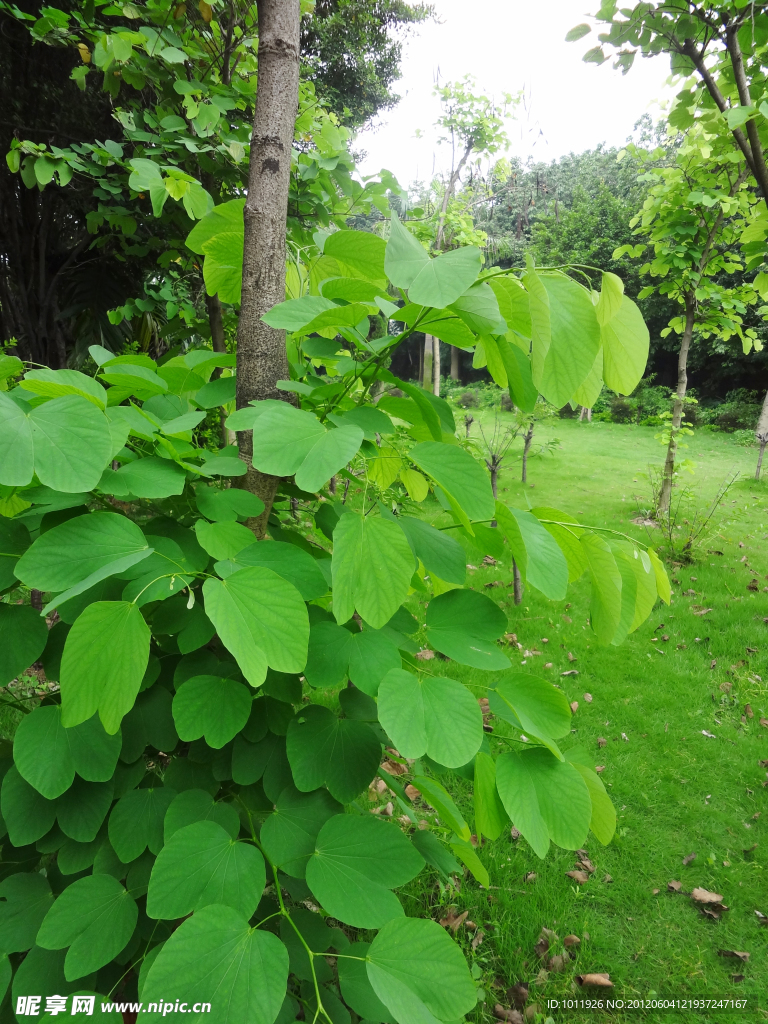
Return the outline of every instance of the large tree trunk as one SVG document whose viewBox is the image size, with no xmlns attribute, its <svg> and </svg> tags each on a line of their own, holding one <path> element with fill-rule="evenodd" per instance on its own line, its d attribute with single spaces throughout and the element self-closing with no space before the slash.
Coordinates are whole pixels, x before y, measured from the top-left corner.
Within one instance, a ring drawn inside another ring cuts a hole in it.
<svg viewBox="0 0 768 1024">
<path fill-rule="evenodd" d="M 694 294 L 690 292 L 685 295 L 685 309 L 686 313 L 685 326 L 681 341 L 678 359 L 678 375 L 677 388 L 673 411 L 670 438 L 663 472 L 658 511 L 662 516 L 669 513 L 677 447 L 677 437 L 681 426 L 687 388 L 687 360 L 691 342 L 695 316 L 696 302 Z"/>
<path fill-rule="evenodd" d="M 760 446 L 756 470 L 755 479 L 760 480 L 763 458 L 766 447 L 768 444 L 768 392 L 767 392 L 756 430 L 756 439 Z"/>
<path fill-rule="evenodd" d="M 424 339 L 422 369 L 422 376 L 420 382 L 421 386 L 426 390 L 430 390 L 432 386 L 433 375 L 433 336 L 426 334 Z"/>
<path fill-rule="evenodd" d="M 253 400 L 274 399 L 289 400 L 287 394 L 276 389 L 276 381 L 289 377 L 284 332 L 265 325 L 260 317 L 285 297 L 286 223 L 294 126 L 298 104 L 300 15 L 300 0 L 257 0 L 259 41 L 258 50 L 258 83 L 251 143 L 248 192 L 244 214 L 244 252 L 241 306 L 237 338 L 237 409 Z M 280 478 L 258 472 L 251 466 L 252 432 L 238 432 L 238 448 L 249 469 L 246 476 L 238 479 L 241 486 L 262 498 L 266 511 L 247 523 L 259 539 L 263 537 Z"/>
<path fill-rule="evenodd" d="M 432 337 L 433 357 L 433 365 L 432 390 L 434 395 L 440 396 L 441 363 L 440 342 L 438 338 Z"/>
<path fill-rule="evenodd" d="M 460 364 L 459 349 L 454 346 L 450 346 L 451 363 L 450 364 L 450 376 L 452 380 L 459 381 L 460 379 Z"/>
</svg>

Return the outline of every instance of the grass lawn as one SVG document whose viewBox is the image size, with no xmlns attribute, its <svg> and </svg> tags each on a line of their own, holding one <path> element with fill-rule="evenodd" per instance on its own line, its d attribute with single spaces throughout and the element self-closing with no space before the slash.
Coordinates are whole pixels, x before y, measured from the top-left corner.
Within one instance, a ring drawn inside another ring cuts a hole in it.
<svg viewBox="0 0 768 1024">
<path fill-rule="evenodd" d="M 576 974 L 610 972 L 614 996 L 735 997 L 762 993 L 762 1010 L 734 1011 L 685 1012 L 679 1019 L 706 1022 L 768 1019 L 768 931 L 754 911 L 768 915 L 767 770 L 758 763 L 768 758 L 768 729 L 758 723 L 768 716 L 768 534 L 768 485 L 753 482 L 755 451 L 736 446 L 726 434 L 696 433 L 686 454 L 698 467 L 690 481 L 703 500 L 711 497 L 732 469 L 742 473 L 723 506 L 731 523 L 711 536 L 690 564 L 669 566 L 674 582 L 671 607 L 657 606 L 648 622 L 619 647 L 599 647 L 587 624 L 589 585 L 583 578 L 569 589 L 568 601 L 557 604 L 528 589 L 519 607 L 513 604 L 509 561 L 477 566 L 470 582 L 477 590 L 498 579 L 504 586 L 482 591 L 500 600 L 523 650 L 510 649 L 514 669 L 540 674 L 559 684 L 577 707 L 572 740 L 592 752 L 618 813 L 617 836 L 606 849 L 590 835 L 586 849 L 597 870 L 581 887 L 565 874 L 576 866 L 574 853 L 551 847 L 547 859 L 541 862 L 522 839 L 513 842 L 508 834 L 484 847 L 493 889 L 488 892 L 466 878 L 459 893 L 413 887 L 407 913 L 443 917 L 450 907 L 465 911 L 486 935 L 473 950 L 473 932 L 462 926 L 456 936 L 484 977 L 486 1020 L 497 1002 L 510 1006 L 503 989 L 517 982 L 529 982 L 532 1001 L 590 993 L 575 986 Z M 645 470 L 664 455 L 653 428 L 554 420 L 540 426 L 534 443 L 557 436 L 563 447 L 529 462 L 528 486 L 520 484 L 519 440 L 507 459 L 500 480 L 500 496 L 514 504 L 559 506 L 591 525 L 615 528 L 647 542 L 646 529 L 631 523 L 637 504 L 650 506 Z M 538 976 L 543 964 L 533 951 L 543 925 L 560 936 L 547 955 L 562 953 L 562 939 L 571 933 L 582 939 L 575 956 L 561 972 Z M 705 917 L 687 894 L 696 886 L 719 893 L 728 909 L 718 921 Z M 487 674 L 453 665 L 451 671 L 482 695 Z M 606 1015 L 571 1009 L 553 1013 L 554 1020 L 593 1021 Z M 671 1020 L 678 1014 L 629 1014 L 626 1019 Z M 720 950 L 749 952 L 749 961 L 719 955 Z M 759 592 L 747 590 L 751 568 L 758 572 Z M 479 422 L 491 422 L 494 414 L 472 411 Z M 670 880 L 681 882 L 681 892 L 667 892 Z M 467 784 L 454 776 L 449 789 Z M 497 734 L 512 728 L 495 721 Z"/>
</svg>

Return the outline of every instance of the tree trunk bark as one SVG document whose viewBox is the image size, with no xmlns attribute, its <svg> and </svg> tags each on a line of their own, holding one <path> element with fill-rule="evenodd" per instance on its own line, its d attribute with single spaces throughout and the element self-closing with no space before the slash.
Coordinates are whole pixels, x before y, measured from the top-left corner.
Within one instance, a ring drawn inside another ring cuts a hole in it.
<svg viewBox="0 0 768 1024">
<path fill-rule="evenodd" d="M 524 448 L 522 460 L 522 475 L 521 479 L 523 483 L 527 483 L 527 461 L 534 434 L 535 423 L 532 421 L 524 436 Z"/>
<path fill-rule="evenodd" d="M 762 463 L 765 450 L 768 443 L 768 392 L 767 392 L 756 430 L 756 438 L 760 446 L 756 470 L 755 479 L 759 482 L 761 474 Z"/>
<path fill-rule="evenodd" d="M 248 193 L 244 213 L 244 249 L 242 294 L 237 339 L 237 409 L 247 406 L 250 401 L 268 399 L 289 400 L 287 394 L 276 389 L 276 381 L 289 377 L 284 332 L 263 324 L 261 316 L 285 297 L 286 226 L 292 147 L 298 102 L 300 36 L 300 0 L 257 0 L 259 41 L 258 46 L 258 78 L 250 156 Z M 238 449 L 248 468 L 247 475 L 239 479 L 240 486 L 259 496 L 266 506 L 263 513 L 247 523 L 259 539 L 263 537 L 280 478 L 261 473 L 252 467 L 252 431 L 238 431 Z"/>
<path fill-rule="evenodd" d="M 687 386 L 687 362 L 695 318 L 696 303 L 695 296 L 689 292 L 685 297 L 686 320 L 678 358 L 678 378 L 676 395 L 674 404 L 670 438 L 664 467 L 658 512 L 662 515 L 668 515 L 671 501 L 671 493 L 675 469 L 675 460 L 677 448 L 677 436 L 681 425 Z"/>
<path fill-rule="evenodd" d="M 523 589 L 521 575 L 518 566 L 513 558 L 513 596 L 515 605 L 519 605 L 522 600 Z"/>
<path fill-rule="evenodd" d="M 433 345 L 433 340 L 432 336 L 427 334 L 424 340 L 423 355 L 422 378 L 420 382 L 421 386 L 426 390 L 430 390 L 432 385 Z"/>
<path fill-rule="evenodd" d="M 460 364 L 459 349 L 452 345 L 450 348 L 451 359 L 450 370 L 450 375 L 451 379 L 458 382 L 460 379 Z"/>
<path fill-rule="evenodd" d="M 441 363 L 440 342 L 438 338 L 432 337 L 433 357 L 433 367 L 432 390 L 434 395 L 439 396 L 440 392 Z"/>
</svg>

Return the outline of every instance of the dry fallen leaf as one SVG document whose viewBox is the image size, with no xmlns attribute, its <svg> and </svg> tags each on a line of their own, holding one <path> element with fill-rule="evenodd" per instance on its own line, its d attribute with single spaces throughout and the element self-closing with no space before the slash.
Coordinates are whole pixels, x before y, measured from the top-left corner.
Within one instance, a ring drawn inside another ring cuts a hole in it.
<svg viewBox="0 0 768 1024">
<path fill-rule="evenodd" d="M 739 983 L 745 981 L 745 975 L 741 974 L 735 974 L 730 976 L 734 983 Z"/>
<path fill-rule="evenodd" d="M 755 910 L 755 914 L 757 917 L 760 925 L 768 925 L 768 916 L 757 910 Z"/>
<path fill-rule="evenodd" d="M 682 883 L 676 880 L 672 880 L 667 883 L 667 887 L 668 891 L 675 892 L 681 891 Z"/>
<path fill-rule="evenodd" d="M 503 585 L 503 580 L 494 580 L 496 581 L 491 581 L 485 584 L 485 588 L 495 588 Z"/>
<path fill-rule="evenodd" d="M 742 951 L 722 950 L 718 950 L 718 956 L 726 958 L 737 958 L 744 962 L 748 962 L 750 957 L 750 953 Z"/>
<path fill-rule="evenodd" d="M 717 660 L 713 659 L 710 664 L 710 668 L 711 670 L 715 669 L 715 668 L 717 664 Z"/>
<path fill-rule="evenodd" d="M 610 975 L 607 973 L 589 973 L 591 974 L 577 975 L 575 979 L 578 985 L 583 986 L 609 987 L 613 987 L 613 984 L 610 980 Z"/>
<path fill-rule="evenodd" d="M 574 714 L 575 714 L 578 709 L 579 705 L 577 701 L 573 701 L 570 705 L 571 710 L 573 715 Z"/>
<path fill-rule="evenodd" d="M 458 915 L 454 914 L 451 909 L 444 918 L 440 919 L 439 923 L 442 927 L 450 929 L 455 934 L 468 917 L 468 911 L 465 911 Z"/>
<path fill-rule="evenodd" d="M 486 555 L 483 559 L 483 564 L 490 565 L 492 566 L 497 564 L 497 560 L 490 555 Z"/>
<path fill-rule="evenodd" d="M 584 696 L 583 694 L 584 699 L 587 703 L 591 703 L 593 699 L 592 695 L 589 693 L 584 693 Z"/>
<path fill-rule="evenodd" d="M 708 738 L 717 738 L 716 735 L 706 730 L 701 730 L 702 735 L 703 735 Z"/>
<path fill-rule="evenodd" d="M 569 670 L 561 673 L 561 676 L 576 676 L 579 674 L 578 670 Z"/>
<path fill-rule="evenodd" d="M 628 735 L 627 737 L 626 733 L 622 732 L 621 735 L 622 740 L 626 742 L 629 742 Z"/>
<path fill-rule="evenodd" d="M 602 765 L 600 766 L 595 766 L 595 769 L 594 769 L 597 774 L 601 774 L 605 769 L 606 766 Z"/>
<path fill-rule="evenodd" d="M 425 649 L 423 650 L 419 650 L 415 655 L 416 659 L 423 661 L 432 660 L 435 656 L 435 652 L 431 650 Z"/>
<path fill-rule="evenodd" d="M 500 1004 L 495 1004 L 493 1011 L 495 1017 L 500 1020 L 504 1020 L 512 1024 L 524 1024 L 524 1019 L 521 1013 L 516 1009 L 505 1008 Z"/>
<path fill-rule="evenodd" d="M 513 825 L 510 831 L 510 837 L 512 841 L 517 841 L 520 837 L 521 833 Z"/>
<path fill-rule="evenodd" d="M 697 855 L 695 852 L 693 852 L 684 857 L 682 861 L 683 865 L 687 866 L 689 864 L 694 861 Z"/>
<path fill-rule="evenodd" d="M 591 874 L 595 872 L 596 868 L 584 851 L 576 851 L 580 856 L 580 858 L 575 866 L 583 868 Z"/>
<path fill-rule="evenodd" d="M 767 728 L 768 728 L 768 719 L 761 717 L 759 721 L 760 726 Z"/>
<path fill-rule="evenodd" d="M 713 610 L 711 607 L 707 608 L 701 606 L 695 605 L 690 607 L 693 614 L 699 616 L 703 616 L 707 614 Z"/>
<path fill-rule="evenodd" d="M 605 747 L 607 745 L 607 741 L 606 739 L 602 737 L 598 737 L 597 742 L 598 747 L 601 748 Z"/>
<path fill-rule="evenodd" d="M 568 652 L 567 656 L 569 661 L 573 662 L 577 660 L 576 656 L 574 656 L 572 652 Z"/>
<path fill-rule="evenodd" d="M 607 873 L 606 873 L 603 879 L 604 884 L 605 883 L 612 883 L 613 879 L 611 875 Z"/>
<path fill-rule="evenodd" d="M 471 942 L 471 947 L 474 951 L 483 942 L 484 936 L 484 932 L 481 930 L 477 930 Z"/>
<path fill-rule="evenodd" d="M 396 776 L 406 774 L 408 770 L 407 766 L 387 760 L 382 762 L 382 768 L 390 774 Z"/>
<path fill-rule="evenodd" d="M 652 891 L 653 896 L 654 895 L 657 895 L 660 891 L 658 888 L 654 888 Z"/>
<path fill-rule="evenodd" d="M 529 994 L 529 985 L 525 982 L 520 982 L 506 989 L 506 993 L 508 1000 L 514 1004 L 517 1009 L 522 1009 L 527 1001 Z"/>
<path fill-rule="evenodd" d="M 589 879 L 589 875 L 585 871 L 577 870 L 573 870 L 565 873 L 567 877 L 574 879 L 579 885 L 585 884 Z"/>
<path fill-rule="evenodd" d="M 421 794 L 413 785 L 409 784 L 405 788 L 405 792 L 408 797 L 413 801 L 419 799 Z"/>
<path fill-rule="evenodd" d="M 548 970 L 553 973 L 560 973 L 566 968 L 567 957 L 564 955 L 557 955 L 550 958 L 547 965 Z"/>
<path fill-rule="evenodd" d="M 691 892 L 691 897 L 699 903 L 708 904 L 722 903 L 723 896 L 719 894 L 713 893 L 701 887 L 696 887 Z"/>
<path fill-rule="evenodd" d="M 530 883 L 534 882 L 537 878 L 537 873 L 533 872 L 529 872 L 524 879 L 526 883 Z"/>
</svg>

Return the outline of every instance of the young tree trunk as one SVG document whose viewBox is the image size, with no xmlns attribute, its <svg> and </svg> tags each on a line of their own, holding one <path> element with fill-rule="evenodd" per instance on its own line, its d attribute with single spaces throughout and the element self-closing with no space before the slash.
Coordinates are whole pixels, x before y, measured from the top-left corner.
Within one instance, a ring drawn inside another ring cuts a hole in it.
<svg viewBox="0 0 768 1024">
<path fill-rule="evenodd" d="M 425 390 L 430 390 L 432 385 L 433 375 L 433 336 L 426 334 L 424 341 L 423 352 L 422 375 L 420 383 Z"/>
<path fill-rule="evenodd" d="M 440 342 L 438 338 L 432 337 L 433 356 L 432 365 L 433 366 L 432 389 L 434 395 L 439 396 L 440 392 L 441 363 Z"/>
<path fill-rule="evenodd" d="M 459 349 L 452 345 L 450 348 L 451 359 L 450 370 L 450 375 L 451 379 L 458 382 L 460 379 L 460 362 Z"/>
<path fill-rule="evenodd" d="M 522 475 L 521 479 L 523 483 L 527 483 L 527 461 L 534 434 L 535 423 L 532 420 L 524 436 L 524 448 L 522 460 Z"/>
<path fill-rule="evenodd" d="M 661 515 L 668 516 L 671 500 L 671 493 L 675 469 L 675 460 L 677 448 L 677 437 L 682 421 L 687 385 L 687 362 L 695 318 L 696 301 L 694 294 L 689 292 L 685 297 L 686 320 L 678 358 L 678 379 L 671 426 L 671 433 L 663 472 L 658 511 Z"/>
<path fill-rule="evenodd" d="M 521 575 L 518 566 L 513 558 L 513 596 L 515 605 L 519 605 L 522 600 L 523 589 Z"/>
<path fill-rule="evenodd" d="M 286 224 L 293 134 L 298 102 L 300 35 L 300 0 L 257 0 L 259 41 L 258 46 L 258 83 L 251 143 L 248 192 L 244 214 L 244 249 L 242 295 L 237 340 L 237 409 L 254 400 L 272 399 L 289 400 L 287 393 L 276 390 L 276 381 L 288 378 L 284 331 L 271 328 L 260 320 L 264 313 L 285 297 Z M 251 466 L 252 432 L 238 432 L 238 448 L 249 469 L 246 476 L 239 478 L 239 485 L 260 497 L 266 506 L 263 514 L 247 522 L 258 538 L 263 537 L 280 478 L 261 473 Z"/>
<path fill-rule="evenodd" d="M 766 447 L 768 444 L 768 392 L 767 392 L 756 430 L 756 439 L 760 446 L 756 470 L 755 479 L 760 480 L 763 458 Z"/>
</svg>

